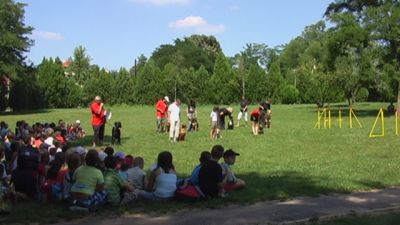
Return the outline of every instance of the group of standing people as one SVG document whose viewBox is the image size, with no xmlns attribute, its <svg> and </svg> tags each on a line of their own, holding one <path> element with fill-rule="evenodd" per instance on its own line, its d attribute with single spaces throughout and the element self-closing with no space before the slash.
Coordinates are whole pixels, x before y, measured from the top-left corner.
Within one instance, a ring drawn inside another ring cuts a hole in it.
<svg viewBox="0 0 400 225">
<path fill-rule="evenodd" d="M 156 106 L 156 116 L 157 132 L 169 132 L 169 137 L 170 141 L 175 142 L 177 141 L 180 131 L 181 127 L 187 125 L 181 125 L 181 116 L 180 118 L 181 110 L 181 103 L 180 99 L 176 99 L 173 103 L 169 104 L 170 102 L 169 97 L 165 96 L 164 98 L 157 101 Z M 197 120 L 196 104 L 194 100 L 190 100 L 187 110 L 187 115 L 189 122 L 187 126 L 189 132 L 193 129 L 192 125 L 194 120 Z"/>
</svg>

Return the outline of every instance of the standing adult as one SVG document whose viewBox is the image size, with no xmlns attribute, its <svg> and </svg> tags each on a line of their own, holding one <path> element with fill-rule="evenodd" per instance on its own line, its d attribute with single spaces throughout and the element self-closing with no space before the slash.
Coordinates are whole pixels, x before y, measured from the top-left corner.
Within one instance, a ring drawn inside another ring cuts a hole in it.
<svg viewBox="0 0 400 225">
<path fill-rule="evenodd" d="M 240 110 L 238 114 L 237 121 L 237 125 L 235 126 L 239 127 L 239 123 L 242 117 L 244 117 L 244 119 L 247 125 L 248 119 L 248 104 L 249 104 L 247 99 L 243 97 L 241 102 L 240 105 Z"/>
<path fill-rule="evenodd" d="M 165 95 L 164 99 L 161 99 L 157 101 L 156 106 L 156 111 L 157 127 L 157 131 L 160 132 L 164 132 L 165 130 L 165 125 L 167 114 L 168 107 L 169 101 L 169 97 Z"/>
<path fill-rule="evenodd" d="M 181 102 L 180 99 L 176 99 L 174 103 L 171 104 L 168 108 L 168 120 L 170 124 L 170 126 L 169 139 L 174 142 L 176 142 L 179 135 L 180 121 L 180 106 Z"/>
<path fill-rule="evenodd" d="M 268 101 L 261 102 L 259 106 L 261 111 L 260 122 L 261 128 L 265 128 L 264 127 L 270 128 L 271 124 L 271 115 L 272 117 L 271 104 L 273 102 L 266 100 Z"/>
<path fill-rule="evenodd" d="M 94 133 L 93 144 L 93 148 L 97 145 L 101 145 L 104 139 L 104 131 L 107 111 L 105 110 L 104 105 L 100 96 L 96 96 L 90 106 L 91 111 L 92 115 L 92 125 Z"/>
</svg>

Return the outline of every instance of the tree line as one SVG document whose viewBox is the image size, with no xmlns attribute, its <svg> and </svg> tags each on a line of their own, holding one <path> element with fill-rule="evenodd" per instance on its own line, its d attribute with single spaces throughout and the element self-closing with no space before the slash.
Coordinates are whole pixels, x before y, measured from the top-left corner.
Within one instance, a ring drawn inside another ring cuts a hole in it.
<svg viewBox="0 0 400 225">
<path fill-rule="evenodd" d="M 187 102 L 192 99 L 205 104 L 227 104 L 239 102 L 243 96 L 254 104 L 267 99 L 277 103 L 289 104 L 298 103 L 314 103 L 321 106 L 334 102 L 347 101 L 350 106 L 357 101 L 395 101 L 400 98 L 399 82 L 400 50 L 400 3 L 396 0 L 337 0 L 329 5 L 321 21 L 306 27 L 303 32 L 288 43 L 280 46 L 270 47 L 262 43 L 249 43 L 238 53 L 231 57 L 225 56 L 218 41 L 214 36 L 196 35 L 176 39 L 172 44 L 163 44 L 156 48 L 148 59 L 143 54 L 137 58 L 131 68 L 121 68 L 117 71 L 109 71 L 91 63 L 90 57 L 84 46 L 78 46 L 68 60 L 63 62 L 58 58 L 44 58 L 39 65 L 29 65 L 25 62 L 24 53 L 28 52 L 33 43 L 27 36 L 33 28 L 23 24 L 24 4 L 15 3 L 11 0 L 0 0 L 0 9 L 12 8 L 15 10 L 0 10 L 0 18 L 12 18 L 3 21 L 6 26 L 0 26 L 0 70 L 11 78 L 10 102 L 5 101 L 5 88 L 2 84 L 0 105 L 3 109 L 8 104 L 14 108 L 57 108 L 86 107 L 95 95 L 100 95 L 108 104 L 154 104 L 156 100 L 166 95 Z"/>
</svg>

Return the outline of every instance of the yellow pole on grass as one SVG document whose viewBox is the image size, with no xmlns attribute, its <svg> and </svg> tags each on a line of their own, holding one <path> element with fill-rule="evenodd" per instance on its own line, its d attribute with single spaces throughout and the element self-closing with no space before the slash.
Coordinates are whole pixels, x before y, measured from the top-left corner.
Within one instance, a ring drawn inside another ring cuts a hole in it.
<svg viewBox="0 0 400 225">
<path fill-rule="evenodd" d="M 341 108 L 339 108 L 339 120 L 338 118 L 339 123 L 339 127 L 342 128 L 342 119 L 341 112 Z"/>
</svg>

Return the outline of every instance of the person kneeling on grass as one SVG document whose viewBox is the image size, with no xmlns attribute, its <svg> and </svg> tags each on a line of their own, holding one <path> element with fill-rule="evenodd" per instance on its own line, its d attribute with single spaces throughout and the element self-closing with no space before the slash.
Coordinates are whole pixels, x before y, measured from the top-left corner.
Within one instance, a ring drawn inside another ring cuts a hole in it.
<svg viewBox="0 0 400 225">
<path fill-rule="evenodd" d="M 108 193 L 104 189 L 104 179 L 103 175 L 101 171 L 95 167 L 99 159 L 97 150 L 92 149 L 86 154 L 85 159 L 86 165 L 83 165 L 77 168 L 73 176 L 74 183 L 71 189 L 71 199 L 73 204 L 70 208 L 70 210 L 96 211 L 97 207 L 101 206 L 106 202 Z"/>
<path fill-rule="evenodd" d="M 104 161 L 106 169 L 104 174 L 105 184 L 105 189 L 108 193 L 108 198 L 107 202 L 108 202 L 114 205 L 125 204 L 137 199 L 137 195 L 134 191 L 134 187 L 127 182 L 123 180 L 121 176 L 118 173 L 117 168 L 116 170 L 117 164 L 117 158 L 114 156 L 107 156 Z"/>
<path fill-rule="evenodd" d="M 234 165 L 236 158 L 236 156 L 239 156 L 240 154 L 235 152 L 231 149 L 228 149 L 228 150 L 224 152 L 223 159 L 224 157 L 224 163 L 221 163 L 221 167 L 223 168 L 224 186 L 224 188 L 225 192 L 229 192 L 237 190 L 242 189 L 246 186 L 245 181 L 242 180 L 237 178 L 236 177 L 233 172 L 231 168 L 232 165 Z"/>
<path fill-rule="evenodd" d="M 172 162 L 172 154 L 167 151 L 159 153 L 157 161 L 157 167 L 153 170 L 150 173 L 147 189 L 147 191 L 140 191 L 140 197 L 150 200 L 165 200 L 172 199 L 174 195 L 177 188 L 176 183 L 177 185 L 177 178 L 173 163 Z"/>
</svg>

